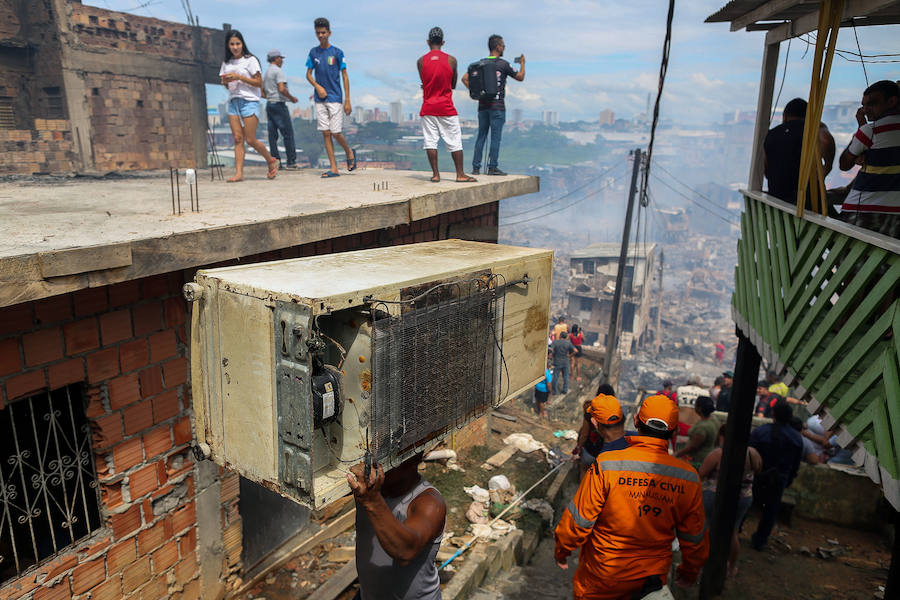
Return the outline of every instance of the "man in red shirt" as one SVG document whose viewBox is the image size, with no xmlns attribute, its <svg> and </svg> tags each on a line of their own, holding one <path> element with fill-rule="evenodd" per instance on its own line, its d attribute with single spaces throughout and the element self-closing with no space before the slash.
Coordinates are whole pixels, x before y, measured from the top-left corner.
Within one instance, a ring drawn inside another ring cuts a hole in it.
<svg viewBox="0 0 900 600">
<path fill-rule="evenodd" d="M 434 26 L 429 32 L 427 42 L 431 51 L 418 59 L 417 64 L 423 91 L 423 104 L 420 112 L 424 138 L 424 148 L 433 171 L 431 182 L 440 182 L 440 176 L 438 168 L 437 143 L 442 138 L 454 161 L 457 182 L 476 182 L 475 178 L 466 175 L 463 170 L 463 157 L 460 125 L 458 115 L 452 100 L 452 91 L 457 85 L 457 59 L 441 50 L 444 43 L 442 29 Z"/>
</svg>

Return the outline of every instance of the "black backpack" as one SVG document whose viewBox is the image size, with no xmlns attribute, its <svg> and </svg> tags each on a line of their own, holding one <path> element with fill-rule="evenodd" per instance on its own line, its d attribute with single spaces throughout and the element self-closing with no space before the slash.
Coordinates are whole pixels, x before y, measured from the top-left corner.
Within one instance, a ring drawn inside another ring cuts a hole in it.
<svg viewBox="0 0 900 600">
<path fill-rule="evenodd" d="M 498 94 L 498 85 L 496 71 L 495 59 L 483 59 L 470 64 L 467 69 L 469 96 L 474 100 L 492 100 L 496 98 Z"/>
</svg>

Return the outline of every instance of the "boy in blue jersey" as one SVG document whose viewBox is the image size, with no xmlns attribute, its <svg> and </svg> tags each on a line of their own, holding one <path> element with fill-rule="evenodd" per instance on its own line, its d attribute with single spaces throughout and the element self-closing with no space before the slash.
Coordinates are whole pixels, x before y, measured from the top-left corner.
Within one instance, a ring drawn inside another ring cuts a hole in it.
<svg viewBox="0 0 900 600">
<path fill-rule="evenodd" d="M 323 133 L 325 147 L 330 163 L 330 170 L 322 174 L 323 178 L 335 177 L 339 175 L 334 153 L 333 138 L 342 146 L 346 154 L 348 172 L 357 168 L 357 158 L 355 153 L 349 146 L 342 132 L 343 114 L 350 115 L 352 110 L 349 91 L 349 78 L 343 52 L 328 42 L 331 34 L 329 21 L 324 18 L 317 18 L 314 23 L 315 32 L 320 45 L 311 49 L 307 61 L 307 79 L 316 91 L 314 95 L 317 129 Z M 343 83 L 343 97 L 341 90 L 341 79 Z"/>
</svg>

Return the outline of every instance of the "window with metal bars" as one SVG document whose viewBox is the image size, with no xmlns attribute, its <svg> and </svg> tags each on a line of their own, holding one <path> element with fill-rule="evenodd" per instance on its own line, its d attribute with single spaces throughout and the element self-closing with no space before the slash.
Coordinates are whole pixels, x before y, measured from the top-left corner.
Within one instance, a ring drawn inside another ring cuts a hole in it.
<svg viewBox="0 0 900 600">
<path fill-rule="evenodd" d="M 10 404 L 0 411 L 0 511 L 0 582 L 19 576 L 31 567 L 43 562 L 88 536 L 102 525 L 90 429 L 80 386 L 69 386 L 52 392 L 46 391 Z"/>
<path fill-rule="evenodd" d="M 10 130 L 15 129 L 15 115 L 13 107 L 13 98 L 0 96 L 0 130 Z"/>
</svg>

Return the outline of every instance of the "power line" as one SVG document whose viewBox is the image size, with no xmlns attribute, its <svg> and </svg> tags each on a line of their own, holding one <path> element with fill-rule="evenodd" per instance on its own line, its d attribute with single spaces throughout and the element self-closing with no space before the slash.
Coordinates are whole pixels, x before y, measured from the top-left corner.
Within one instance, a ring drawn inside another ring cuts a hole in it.
<svg viewBox="0 0 900 600">
<path fill-rule="evenodd" d="M 714 212 L 704 205 L 696 201 L 696 200 L 670 185 L 654 173 L 653 175 L 657 180 L 660 183 L 675 193 L 701 208 L 714 217 L 722 221 L 732 225 L 739 225 L 739 222 L 724 217 Z"/>
<path fill-rule="evenodd" d="M 526 214 L 553 204 L 562 200 L 583 189 L 593 183 L 601 179 L 609 173 L 613 168 L 621 168 L 624 163 L 618 162 L 606 168 L 603 172 L 587 181 L 581 185 L 572 190 L 568 191 L 563 195 L 551 200 L 544 204 L 521 211 L 517 213 L 502 215 L 506 218 L 511 218 Z"/>
<path fill-rule="evenodd" d="M 792 38 L 789 38 L 786 52 L 785 56 L 785 60 L 783 69 L 782 78 L 776 98 L 774 103 L 772 107 L 772 113 L 770 117 L 769 124 L 771 126 L 772 121 L 774 118 L 778 103 L 782 92 L 786 77 L 789 56 Z"/>
<path fill-rule="evenodd" d="M 855 18 L 851 18 L 851 22 L 860 59 L 866 83 L 868 89 L 869 83 L 866 68 L 865 61 L 863 57 L 858 37 L 857 30 L 855 23 Z"/>
<path fill-rule="evenodd" d="M 709 203 L 709 205 L 718 210 L 723 210 L 715 201 L 700 192 L 693 187 L 685 183 L 672 173 L 660 165 L 659 168 L 675 181 L 682 186 L 697 196 Z"/>
<path fill-rule="evenodd" d="M 593 190 L 583 197 L 557 210 L 552 211 L 532 217 L 514 222 L 500 223 L 501 226 L 508 226 L 515 225 L 527 222 L 548 216 L 557 212 L 561 212 L 585 200 L 590 198 L 598 192 L 608 188 L 617 181 L 620 176 L 620 174 L 608 182 L 610 184 L 599 187 Z"/>
</svg>

